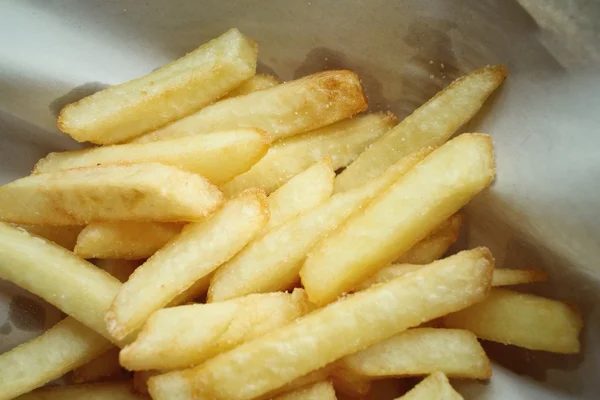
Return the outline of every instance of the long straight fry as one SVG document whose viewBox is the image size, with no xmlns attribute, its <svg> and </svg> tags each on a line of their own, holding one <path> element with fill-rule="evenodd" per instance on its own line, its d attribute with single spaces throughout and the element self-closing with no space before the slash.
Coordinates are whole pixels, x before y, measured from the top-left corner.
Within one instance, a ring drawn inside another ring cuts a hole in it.
<svg viewBox="0 0 600 400">
<path fill-rule="evenodd" d="M 154 400 L 178 399 L 245 400 L 259 396 L 342 357 L 359 351 L 414 326 L 483 300 L 489 290 L 493 268 L 493 260 L 488 249 L 479 248 L 436 262 L 397 279 L 341 299 L 269 334 L 245 343 L 192 369 L 173 372 L 151 378 L 148 385 Z M 235 377 L 235 385 L 231 384 L 231 376 Z"/>
</svg>

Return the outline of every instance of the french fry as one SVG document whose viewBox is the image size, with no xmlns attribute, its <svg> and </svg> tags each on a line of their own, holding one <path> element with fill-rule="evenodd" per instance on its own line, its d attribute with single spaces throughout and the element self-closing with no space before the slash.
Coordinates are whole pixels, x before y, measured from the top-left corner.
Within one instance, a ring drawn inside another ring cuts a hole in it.
<svg viewBox="0 0 600 400">
<path fill-rule="evenodd" d="M 160 164 L 139 164 L 135 165 L 118 165 L 83 168 L 29 176 L 0 187 L 0 221 L 28 224 L 76 225 L 100 221 L 141 220 L 167 222 L 193 221 L 202 219 L 222 203 L 222 194 L 206 179 L 198 175 Z"/>
<path fill-rule="evenodd" d="M 427 375 L 437 371 L 442 372 L 449 377 L 459 378 L 486 379 L 490 378 L 492 373 L 490 362 L 475 335 L 468 331 L 455 329 L 419 328 L 414 328 L 398 334 L 357 353 L 346 357 L 340 361 L 340 365 L 359 376 L 368 378 L 397 377 Z"/>
<path fill-rule="evenodd" d="M 130 370 L 166 370 L 187 368 L 200 363 L 238 345 L 284 325 L 306 313 L 311 309 L 303 290 L 295 290 L 294 293 L 281 293 L 255 294 L 224 302 L 209 304 L 199 304 L 170 308 L 157 311 L 150 317 L 135 341 L 124 348 L 120 354 L 121 365 Z"/>
<path fill-rule="evenodd" d="M 201 278 L 209 274 L 241 250 L 264 226 L 268 220 L 268 209 L 264 194 L 257 190 L 249 190 L 224 204 L 222 209 L 203 222 L 188 224 L 179 235 L 151 257 L 147 262 L 140 266 L 122 287 L 106 315 L 106 324 L 111 335 L 120 340 L 140 327 L 153 312 L 165 306 L 179 294 L 187 289 Z"/>
<path fill-rule="evenodd" d="M 23 229 L 0 223 L 0 278 L 8 280 L 25 289 L 39 296 L 110 340 L 104 321 L 104 314 L 119 290 L 121 283 L 115 278 L 88 262 L 78 257 L 60 246 L 31 235 Z"/>
<path fill-rule="evenodd" d="M 337 400 L 334 388 L 330 381 L 322 381 L 295 390 L 291 392 L 274 397 L 273 400 Z"/>
<path fill-rule="evenodd" d="M 315 129 L 352 116 L 367 109 L 367 102 L 359 78 L 354 72 L 347 70 L 332 70 L 314 74 L 267 89 L 220 101 L 182 119 L 132 141 L 138 143 L 145 143 L 205 133 L 248 127 L 262 129 L 275 139 L 280 139 Z"/>
<path fill-rule="evenodd" d="M 133 273 L 135 269 L 141 265 L 140 261 L 131 260 L 109 259 L 99 259 L 95 261 L 95 265 L 99 268 L 107 272 L 111 275 L 116 278 L 121 282 L 124 282 L 128 280 L 129 276 Z"/>
<path fill-rule="evenodd" d="M 88 141 L 98 144 L 113 144 L 125 141 L 162 126 L 190 114 L 207 105 L 229 92 L 255 74 L 257 55 L 257 46 L 252 40 L 246 37 L 236 29 L 232 29 L 181 58 L 141 78 L 108 88 L 69 105 L 61 110 L 58 120 L 58 128 L 80 142 Z"/>
<path fill-rule="evenodd" d="M 448 315 L 443 318 L 444 327 L 469 330 L 479 338 L 512 345 L 529 349 L 568 354 L 580 352 L 579 336 L 583 325 L 580 313 L 565 303 L 529 294 L 518 293 L 506 289 L 494 288 L 483 302 L 453 314 Z"/>
<path fill-rule="evenodd" d="M 31 225 L 22 225 L 21 227 L 33 234 L 53 242 L 66 249 L 72 251 L 74 248 L 79 234 L 84 227 L 76 225 L 72 226 Z"/>
<path fill-rule="evenodd" d="M 119 348 L 112 348 L 97 358 L 73 370 L 72 375 L 72 382 L 80 384 L 97 382 L 103 379 L 120 375 L 122 369 L 119 363 Z"/>
<path fill-rule="evenodd" d="M 104 383 L 98 383 L 51 387 L 39 389 L 35 391 L 19 397 L 14 400 L 79 400 L 83 399 L 100 400 L 149 400 L 148 396 L 138 395 L 132 392 L 130 382 L 106 382 Z"/>
<path fill-rule="evenodd" d="M 439 400 L 464 400 L 462 396 L 452 388 L 446 376 L 440 372 L 434 372 L 422 381 L 411 390 L 403 396 L 400 397 L 396 400 L 430 400 L 434 399 Z"/>
<path fill-rule="evenodd" d="M 221 100 L 240 96 L 252 93 L 258 91 L 270 88 L 277 85 L 281 83 L 278 79 L 273 76 L 264 74 L 256 74 L 244 82 L 221 98 Z"/>
<path fill-rule="evenodd" d="M 360 213 L 353 216 L 336 232 L 328 237 L 309 253 L 300 273 L 302 281 L 311 302 L 320 305 L 327 304 L 357 286 L 360 282 L 395 260 L 463 206 L 473 197 L 490 184 L 494 176 L 494 161 L 491 137 L 478 134 L 464 134 L 452 140 L 433 152 L 372 202 Z"/>
<path fill-rule="evenodd" d="M 342 364 L 336 363 L 331 375 L 331 379 L 336 391 L 345 395 L 355 398 L 365 397 L 371 391 L 371 380 L 363 377 L 346 368 Z"/>
<path fill-rule="evenodd" d="M 315 370 L 280 387 L 263 395 L 256 398 L 255 400 L 270 400 L 275 397 L 284 394 L 291 392 L 318 382 L 328 380 L 333 367 L 333 363 L 322 368 Z"/>
<path fill-rule="evenodd" d="M 341 299 L 323 308 L 314 311 L 290 324 L 243 344 L 196 367 L 153 377 L 148 382 L 153 400 L 180 399 L 245 400 L 259 396 L 340 358 L 364 349 L 407 329 L 427 321 L 467 307 L 484 299 L 489 289 L 492 277 L 493 259 L 487 249 L 479 248 L 434 263 L 402 277 Z M 235 385 L 231 385 L 231 377 L 235 377 Z"/>
<path fill-rule="evenodd" d="M 491 93 L 502 83 L 507 74 L 506 68 L 500 66 L 486 66 L 471 73 L 457 80 L 415 111 L 392 130 L 375 142 L 336 178 L 335 192 L 341 192 L 360 185 L 382 173 L 388 166 L 393 164 L 400 159 L 424 147 L 439 147 L 453 135 L 456 130 L 472 118 L 477 112 Z"/>
<path fill-rule="evenodd" d="M 96 358 L 112 347 L 111 343 L 100 335 L 80 323 L 71 317 L 67 317 L 39 336 L 11 350 L 0 355 L 0 400 L 9 400 L 39 387 Z"/>
<path fill-rule="evenodd" d="M 34 174 L 55 172 L 63 170 L 104 165 L 125 164 L 156 163 L 173 166 L 183 170 L 199 174 L 208 179 L 214 184 L 219 185 L 229 181 L 238 175 L 247 171 L 264 156 L 269 148 L 270 139 L 260 130 L 246 128 L 232 131 L 218 132 L 151 143 L 141 144 L 124 144 L 61 152 L 51 153 L 37 163 L 34 169 Z"/>
<path fill-rule="evenodd" d="M 495 269 L 492 284 L 494 286 L 507 286 L 530 283 L 539 282 L 547 280 L 548 276 L 547 272 L 535 269 Z"/>
<path fill-rule="evenodd" d="M 342 223 L 354 212 L 362 207 L 397 180 L 425 156 L 423 152 L 405 159 L 393 166 L 379 178 L 357 189 L 331 197 L 328 201 L 315 208 L 311 211 L 299 216 L 276 228 L 251 243 L 242 251 L 216 271 L 209 288 L 208 297 L 209 302 L 226 300 L 252 293 L 263 293 L 288 289 L 299 281 L 299 269 L 308 251 L 320 240 Z"/>
<path fill-rule="evenodd" d="M 266 155 L 248 171 L 240 175 L 224 185 L 222 189 L 224 193 L 230 196 L 252 187 L 262 188 L 267 193 L 271 193 L 290 179 L 324 157 L 330 157 L 334 170 L 347 166 L 375 140 L 391 129 L 396 122 L 395 116 L 390 113 L 376 113 L 361 115 L 314 130 L 301 135 L 278 141 L 272 144 Z"/>
</svg>

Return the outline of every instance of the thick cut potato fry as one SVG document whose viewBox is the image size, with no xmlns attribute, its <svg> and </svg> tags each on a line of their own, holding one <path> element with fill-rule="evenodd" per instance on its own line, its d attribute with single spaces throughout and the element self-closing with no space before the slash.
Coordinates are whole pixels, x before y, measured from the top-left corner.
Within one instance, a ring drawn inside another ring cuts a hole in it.
<svg viewBox="0 0 600 400">
<path fill-rule="evenodd" d="M 344 358 L 339 362 L 343 367 L 359 376 L 371 378 L 414 376 L 427 375 L 437 371 L 442 372 L 448 376 L 458 378 L 487 379 L 491 377 L 492 372 L 490 362 L 474 334 L 468 331 L 455 329 L 415 328 L 401 333 L 359 352 Z"/>
<path fill-rule="evenodd" d="M 140 327 L 153 312 L 163 307 L 201 278 L 205 277 L 237 253 L 262 229 L 269 219 L 268 208 L 264 194 L 257 190 L 248 190 L 228 202 L 210 218 L 203 222 L 188 224 L 179 235 L 151 257 L 147 262 L 140 266 L 122 287 L 106 315 L 106 321 L 110 335 L 120 340 Z"/>
<path fill-rule="evenodd" d="M 252 93 L 258 91 L 270 88 L 277 85 L 281 83 L 277 78 L 271 75 L 261 74 L 256 74 L 244 82 L 221 98 L 221 100 L 240 96 Z"/>
<path fill-rule="evenodd" d="M 148 396 L 138 395 L 132 392 L 130 382 L 107 382 L 105 383 L 98 383 L 74 385 L 53 387 L 43 388 L 19 397 L 14 400 L 80 400 L 84 399 L 89 400 L 149 400 Z"/>
<path fill-rule="evenodd" d="M 436 262 L 397 279 L 341 299 L 323 308 L 314 311 L 294 322 L 258 338 L 251 340 L 192 369 L 172 372 L 149 379 L 149 389 L 154 400 L 177 399 L 245 400 L 259 396 L 340 358 L 364 349 L 407 329 L 483 300 L 488 292 L 492 277 L 493 261 L 489 250 L 480 247 Z M 235 385 L 231 384 L 231 377 L 235 377 Z"/>
<path fill-rule="evenodd" d="M 506 286 L 538 282 L 547 280 L 548 276 L 547 272 L 541 270 L 531 269 L 495 269 L 492 284 L 494 286 Z"/>
<path fill-rule="evenodd" d="M 333 370 L 331 374 L 331 379 L 336 391 L 345 395 L 356 398 L 365 397 L 370 391 L 372 386 L 370 379 L 366 379 L 363 377 L 344 367 L 343 365 L 336 362 Z"/>
<path fill-rule="evenodd" d="M 266 154 L 269 147 L 270 140 L 264 133 L 257 129 L 237 129 L 239 130 L 212 133 L 152 143 L 140 144 L 125 144 L 61 152 L 51 153 L 37 163 L 34 170 L 34 174 L 53 172 L 70 169 L 103 165 L 124 164 L 157 163 L 174 166 L 180 169 L 201 175 L 217 185 L 222 184 L 247 171 Z"/>
<path fill-rule="evenodd" d="M 422 381 L 411 390 L 403 396 L 402 396 L 395 400 L 464 400 L 462 396 L 457 392 L 453 388 L 444 374 L 440 372 L 435 372 Z"/>
<path fill-rule="evenodd" d="M 220 101 L 180 120 L 138 138 L 133 142 L 144 143 L 237 128 L 258 128 L 267 132 L 272 138 L 280 139 L 322 127 L 352 116 L 367 109 L 367 102 L 359 78 L 354 72 L 347 70 L 332 70 L 318 73 L 249 94 Z"/>
<path fill-rule="evenodd" d="M 106 378 L 112 378 L 121 374 L 122 369 L 119 363 L 119 348 L 112 348 L 97 358 L 73 370 L 71 376 L 73 383 L 90 383 L 97 382 Z"/>
<path fill-rule="evenodd" d="M 120 354 L 121 365 L 130 370 L 166 370 L 187 368 L 200 363 L 238 345 L 284 325 L 308 312 L 311 308 L 303 290 L 295 290 L 294 293 L 281 293 L 255 294 L 224 302 L 209 304 L 199 304 L 170 308 L 157 311 L 150 317 L 135 341 L 123 349 Z"/>
<path fill-rule="evenodd" d="M 498 288 L 494 288 L 483 302 L 453 314 L 448 315 L 443 318 L 443 323 L 446 327 L 469 330 L 479 338 L 530 349 L 569 354 L 580 352 L 579 336 L 582 329 L 583 323 L 579 312 L 565 303 L 533 295 L 520 293 Z"/>
<path fill-rule="evenodd" d="M 100 335 L 80 323 L 71 317 L 67 317 L 39 336 L 11 350 L 0 355 L 0 400 L 8 400 L 39 387 L 96 358 L 112 347 L 111 343 Z"/>
<path fill-rule="evenodd" d="M 330 381 L 323 381 L 321 382 L 315 383 L 278 396 L 273 398 L 273 400 L 337 400 L 334 388 Z"/>
<path fill-rule="evenodd" d="M 84 227 L 76 225 L 72 226 L 31 225 L 22 225 L 21 227 L 33 234 L 55 243 L 68 250 L 73 251 L 76 244 L 77 238 Z"/>
<path fill-rule="evenodd" d="M 95 261 L 95 265 L 99 268 L 107 272 L 111 275 L 116 278 L 121 282 L 124 282 L 128 280 L 130 275 L 134 272 L 135 269 L 141 265 L 141 261 L 131 260 L 109 259 L 99 259 Z"/>
<path fill-rule="evenodd" d="M 424 147 L 438 147 L 451 137 L 454 132 L 473 117 L 481 107 L 487 98 L 502 82 L 508 73 L 503 66 L 488 66 L 477 70 L 457 80 L 415 111 L 392 130 L 375 142 L 336 178 L 335 188 L 336 192 L 344 191 L 357 186 L 377 176 L 398 160 Z"/>
<path fill-rule="evenodd" d="M 490 184 L 494 176 L 494 159 L 491 138 L 485 135 L 473 134 L 464 134 L 450 141 L 432 153 L 379 196 L 361 212 L 352 217 L 339 229 L 310 252 L 301 270 L 302 283 L 311 301 L 320 305 L 329 303 L 396 259 L 462 207 L 473 197 Z"/>
<path fill-rule="evenodd" d="M 424 157 L 424 152 L 405 159 L 390 168 L 379 178 L 357 189 L 331 197 L 328 201 L 308 212 L 293 219 L 252 242 L 241 252 L 217 270 L 211 282 L 208 294 L 208 302 L 221 301 L 253 293 L 263 293 L 288 289 L 299 281 L 299 269 L 307 253 L 315 244 L 347 219 L 350 215 L 364 206 L 377 195 L 391 185 Z"/>
<path fill-rule="evenodd" d="M 140 260 L 150 257 L 170 240 L 181 232 L 183 225 L 179 223 L 133 222 L 99 222 L 89 224 L 82 230 L 77 239 L 77 243 L 74 249 L 75 254 L 83 258 L 120 259 L 125 260 Z"/>
<path fill-rule="evenodd" d="M 347 166 L 375 140 L 391 129 L 396 122 L 395 116 L 390 113 L 376 113 L 358 116 L 294 137 L 275 142 L 264 157 L 248 171 L 242 174 L 223 186 L 222 190 L 228 195 L 233 195 L 252 187 L 260 188 L 270 193 L 301 172 L 316 162 L 326 157 L 331 158 L 333 170 Z"/>
<path fill-rule="evenodd" d="M 61 110 L 58 120 L 58 127 L 78 141 L 88 141 L 99 144 L 113 144 L 128 140 L 190 114 L 207 105 L 229 92 L 255 74 L 257 58 L 257 45 L 234 28 L 183 57 L 141 78 L 108 88 L 67 106 Z"/>
<path fill-rule="evenodd" d="M 198 175 L 180 170 L 174 167 L 151 163 L 147 164 L 102 166 L 62 171 L 25 177 L 0 187 L 0 220 L 10 222 L 29 224 L 75 225 L 101 221 L 141 220 L 167 222 L 194 221 L 202 219 L 222 203 L 222 193 L 206 179 Z"/>
<path fill-rule="evenodd" d="M 104 321 L 104 314 L 119 290 L 121 283 L 114 277 L 56 244 L 31 235 L 23 229 L 0 223 L 0 278 L 8 280 L 25 289 L 39 296 L 92 329 L 110 339 Z"/>
</svg>

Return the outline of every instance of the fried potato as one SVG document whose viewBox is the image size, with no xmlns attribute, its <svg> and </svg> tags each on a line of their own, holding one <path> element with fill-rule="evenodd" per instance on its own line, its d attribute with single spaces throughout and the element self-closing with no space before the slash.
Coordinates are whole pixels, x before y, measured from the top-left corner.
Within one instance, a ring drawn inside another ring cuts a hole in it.
<svg viewBox="0 0 600 400">
<path fill-rule="evenodd" d="M 39 225 L 21 225 L 22 228 L 33 234 L 53 242 L 66 249 L 72 251 L 74 248 L 79 234 L 84 227 L 76 225 L 70 226 L 69 225 L 63 226 Z"/>
<path fill-rule="evenodd" d="M 494 160 L 491 137 L 478 134 L 464 134 L 452 140 L 429 155 L 366 207 L 363 211 L 353 216 L 333 234 L 328 237 L 309 253 L 300 273 L 302 281 L 311 302 L 320 305 L 327 304 L 357 286 L 360 282 L 395 260 L 463 206 L 473 197 L 490 184 L 494 176 Z"/>
<path fill-rule="evenodd" d="M 73 383 L 90 383 L 97 382 L 106 378 L 111 378 L 121 376 L 122 369 L 119 363 L 119 349 L 115 347 L 109 350 L 97 358 L 73 370 L 71 376 Z"/>
<path fill-rule="evenodd" d="M 244 82 L 221 98 L 221 100 L 240 96 L 252 93 L 258 91 L 270 88 L 277 85 L 281 83 L 277 78 L 271 75 L 263 74 L 256 74 Z"/>
<path fill-rule="evenodd" d="M 211 181 L 214 185 L 219 185 L 229 181 L 238 175 L 247 171 L 266 154 L 269 147 L 270 140 L 261 130 L 247 128 L 237 130 L 212 133 L 152 143 L 140 144 L 125 144 L 51 153 L 37 163 L 34 169 L 35 174 L 85 167 L 120 164 L 158 163 L 173 166 L 183 170 L 199 174 Z"/>
<path fill-rule="evenodd" d="M 462 396 L 452 388 L 446 376 L 440 372 L 434 372 L 422 381 L 411 390 L 403 396 L 398 398 L 397 400 L 430 400 L 434 399 L 439 400 L 464 400 Z"/>
<path fill-rule="evenodd" d="M 255 398 L 255 400 L 270 400 L 275 397 L 281 395 L 292 392 L 299 389 L 322 381 L 329 380 L 329 378 L 333 365 L 331 364 L 322 368 L 315 370 L 280 387 L 261 396 Z"/>
<path fill-rule="evenodd" d="M 529 294 L 518 293 L 506 289 L 494 288 L 484 301 L 459 312 L 445 316 L 442 321 L 445 327 L 469 330 L 479 338 L 530 349 L 567 354 L 580 352 L 579 336 L 583 326 L 582 320 L 579 312 L 565 303 Z"/>
<path fill-rule="evenodd" d="M 298 389 L 291 392 L 274 397 L 273 400 L 337 400 L 334 388 L 330 381 L 323 381 L 321 382 L 315 383 Z"/>
<path fill-rule="evenodd" d="M 398 125 L 381 138 L 375 142 L 336 178 L 335 192 L 341 192 L 360 185 L 382 173 L 388 166 L 393 164 L 400 159 L 422 148 L 431 146 L 436 147 L 440 146 L 452 136 L 456 130 L 472 118 L 481 107 L 487 98 L 503 81 L 507 74 L 506 68 L 500 66 L 486 66 L 458 79 L 408 116 Z"/>
<path fill-rule="evenodd" d="M 270 193 L 301 172 L 316 162 L 326 157 L 331 158 L 333 170 L 347 166 L 375 140 L 391 129 L 396 122 L 395 116 L 390 113 L 375 113 L 361 115 L 314 130 L 298 136 L 278 141 L 272 144 L 266 155 L 248 171 L 235 178 L 222 187 L 225 194 L 233 195 L 252 187 L 260 188 Z"/>
<path fill-rule="evenodd" d="M 154 400 L 173 399 L 183 399 L 239 400 L 257 397 L 340 358 L 364 349 L 407 329 L 483 300 L 487 294 L 492 279 L 493 259 L 487 249 L 480 248 L 436 262 L 404 276 L 361 292 L 343 298 L 323 308 L 314 311 L 290 324 L 245 343 L 194 368 L 155 376 L 149 380 L 149 389 Z M 231 384 L 231 377 L 235 377 L 235 385 Z"/>
<path fill-rule="evenodd" d="M 335 367 L 331 374 L 331 379 L 336 391 L 344 395 L 356 398 L 364 397 L 371 391 L 371 380 L 365 378 L 344 367 L 342 364 L 334 363 Z"/>
<path fill-rule="evenodd" d="M 547 280 L 548 276 L 547 272 L 541 270 L 531 269 L 495 269 L 492 284 L 494 286 L 506 286 L 530 283 L 538 282 Z"/>
<path fill-rule="evenodd" d="M 267 132 L 272 138 L 280 139 L 325 126 L 352 116 L 367 109 L 367 100 L 362 88 L 358 75 L 348 70 L 331 70 L 317 73 L 267 89 L 220 101 L 182 119 L 134 140 L 137 143 L 145 143 L 231 129 L 244 128 L 258 128 Z"/>
<path fill-rule="evenodd" d="M 342 223 L 354 212 L 364 206 L 378 194 L 391 185 L 426 155 L 422 153 L 403 160 L 386 171 L 381 177 L 357 189 L 331 197 L 329 200 L 311 211 L 297 217 L 267 233 L 251 243 L 231 260 L 222 266 L 216 271 L 209 288 L 208 302 L 221 301 L 253 293 L 263 293 L 288 289 L 299 281 L 299 269 L 308 251 L 320 240 Z"/>
<path fill-rule="evenodd" d="M 187 368 L 200 363 L 238 345 L 284 325 L 308 312 L 311 308 L 303 290 L 295 290 L 294 293 L 281 293 L 255 294 L 224 302 L 183 306 L 159 310 L 152 314 L 135 341 L 124 348 L 120 354 L 121 365 L 130 370 L 165 370 Z"/>
<path fill-rule="evenodd" d="M 492 373 L 490 362 L 474 334 L 468 331 L 456 329 L 414 328 L 398 334 L 357 353 L 346 357 L 339 362 L 343 367 L 359 376 L 371 378 L 414 376 L 427 375 L 437 371 L 442 372 L 452 378 L 489 379 Z"/>
<path fill-rule="evenodd" d="M 151 257 L 147 262 L 140 266 L 122 287 L 106 315 L 106 324 L 111 335 L 120 340 L 140 327 L 153 312 L 165 306 L 179 294 L 187 289 L 201 278 L 209 274 L 241 250 L 265 225 L 269 219 L 268 208 L 264 194 L 257 190 L 248 190 L 228 202 L 210 218 L 202 222 L 188 224 L 179 235 Z"/>
<path fill-rule="evenodd" d="M 35 391 L 19 397 L 14 400 L 79 400 L 83 399 L 96 400 L 150 400 L 147 396 L 138 395 L 132 392 L 130 382 L 107 382 L 105 383 L 98 383 L 51 387 L 39 389 Z"/>
<path fill-rule="evenodd" d="M 141 78 L 108 88 L 69 105 L 61 110 L 58 120 L 58 128 L 80 142 L 88 141 L 98 144 L 113 144 L 126 141 L 147 132 L 158 128 L 196 111 L 229 92 L 255 74 L 257 58 L 257 44 L 235 29 L 231 29 L 219 37 L 205 44 L 180 59 L 165 66 Z"/>
<path fill-rule="evenodd" d="M 0 278 L 8 280 L 42 298 L 97 332 L 110 339 L 104 321 L 104 314 L 122 285 L 117 279 L 63 248 L 55 244 L 31 235 L 23 229 L 0 223 Z"/>
<path fill-rule="evenodd" d="M 111 343 L 100 335 L 80 323 L 73 318 L 67 317 L 39 336 L 11 350 L 0 355 L 0 400 L 8 400 L 39 387 L 96 358 L 112 347 Z"/>
<path fill-rule="evenodd" d="M 99 259 L 95 261 L 95 265 L 99 268 L 107 272 L 111 275 L 116 278 L 121 282 L 124 282 L 128 280 L 129 276 L 133 273 L 135 269 L 141 265 L 141 261 L 130 260 L 108 259 Z"/>
<path fill-rule="evenodd" d="M 202 219 L 222 203 L 222 195 L 217 188 L 204 178 L 198 175 L 160 164 L 139 164 L 137 165 L 118 165 L 84 168 L 29 176 L 0 187 L 0 221 L 28 224 L 76 225 L 100 221 L 141 220 L 167 222 L 193 221 Z"/>
</svg>

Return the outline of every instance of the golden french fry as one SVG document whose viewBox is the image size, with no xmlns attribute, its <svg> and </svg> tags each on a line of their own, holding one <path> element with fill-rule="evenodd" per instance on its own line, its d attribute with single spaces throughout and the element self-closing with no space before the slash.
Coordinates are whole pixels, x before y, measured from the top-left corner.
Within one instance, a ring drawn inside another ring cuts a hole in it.
<svg viewBox="0 0 600 400">
<path fill-rule="evenodd" d="M 314 311 L 290 324 L 243 344 L 196 367 L 153 377 L 148 382 L 153 400 L 176 399 L 246 400 L 259 396 L 340 358 L 364 349 L 407 329 L 483 300 L 487 294 L 492 279 L 493 259 L 487 249 L 477 248 L 436 262 L 402 277 L 343 298 L 323 308 Z M 235 385 L 231 384 L 231 377 L 235 377 Z"/>
<path fill-rule="evenodd" d="M 231 260 L 222 266 L 216 271 L 209 288 L 208 302 L 221 301 L 253 293 L 263 293 L 288 289 L 298 282 L 299 269 L 308 251 L 320 240 L 335 229 L 353 213 L 362 207 L 397 180 L 425 156 L 424 152 L 405 159 L 390 168 L 379 178 L 357 189 L 331 197 L 328 201 L 308 212 L 295 218 L 264 235 L 251 243 Z"/>
<path fill-rule="evenodd" d="M 266 155 L 248 171 L 235 178 L 222 187 L 223 192 L 230 196 L 252 187 L 260 188 L 270 193 L 278 188 L 290 179 L 324 157 L 330 157 L 334 170 L 347 166 L 375 140 L 392 128 L 396 121 L 395 116 L 390 113 L 375 113 L 361 115 L 326 126 L 301 135 L 278 141 L 272 144 Z"/>
<path fill-rule="evenodd" d="M 61 110 L 58 120 L 58 128 L 80 142 L 88 141 L 99 144 L 113 144 L 128 140 L 188 115 L 209 104 L 230 91 L 255 74 L 257 55 L 257 45 L 236 29 L 231 29 L 219 37 L 205 44 L 180 59 L 165 66 L 141 78 L 108 88 L 67 106 Z"/>
<path fill-rule="evenodd" d="M 179 294 L 187 289 L 201 278 L 209 274 L 241 250 L 264 226 L 268 220 L 268 208 L 264 194 L 257 190 L 248 190 L 228 202 L 210 218 L 202 222 L 188 224 L 179 235 L 151 257 L 147 262 L 140 266 L 122 287 L 106 315 L 106 324 L 111 335 L 120 340 L 140 327 L 153 312 L 165 306 Z"/>
<path fill-rule="evenodd" d="M 434 372 L 422 381 L 411 390 L 403 396 L 402 396 L 395 400 L 430 400 L 434 399 L 439 400 L 464 400 L 462 396 L 452 388 L 446 376 L 440 372 Z"/>
<path fill-rule="evenodd" d="M 495 269 L 492 284 L 494 286 L 506 286 L 545 281 L 548 277 L 547 272 L 541 270 L 531 269 Z"/>
<path fill-rule="evenodd" d="M 99 381 L 106 378 L 120 376 L 122 369 L 119 363 L 119 348 L 112 348 L 100 356 L 89 362 L 73 370 L 72 375 L 72 381 L 75 383 L 91 383 Z"/>
<path fill-rule="evenodd" d="M 149 400 L 148 396 L 138 395 L 132 392 L 130 382 L 107 382 L 101 383 L 84 384 L 43 388 L 16 398 L 15 400 L 79 400 L 83 399 L 98 400 Z"/>
<path fill-rule="evenodd" d="M 433 152 L 378 197 L 361 212 L 353 216 L 336 232 L 328 237 L 309 253 L 300 272 L 303 284 L 312 303 L 321 305 L 328 303 L 357 286 L 360 282 L 395 260 L 463 206 L 473 197 L 490 184 L 494 176 L 494 159 L 491 139 L 488 135 L 472 134 L 463 134 Z"/>
<path fill-rule="evenodd" d="M 51 381 L 59 378 L 68 372 L 96 358 L 112 347 L 111 343 L 100 335 L 80 323 L 71 317 L 67 317 L 39 336 L 11 350 L 0 355 L 0 400 L 9 400 L 42 386 Z"/>
<path fill-rule="evenodd" d="M 95 265 L 99 268 L 107 272 L 111 275 L 116 278 L 121 282 L 124 282 L 128 280 L 129 276 L 133 273 L 135 269 L 141 265 L 141 261 L 133 260 L 107 259 L 99 259 L 95 261 Z"/>
<path fill-rule="evenodd" d="M 331 70 L 310 75 L 303 78 L 278 85 L 271 88 L 220 101 L 182 119 L 134 140 L 137 144 L 225 130 L 248 127 L 262 129 L 275 139 L 285 138 L 339 121 L 366 110 L 367 102 L 358 75 L 348 70 Z"/>
<path fill-rule="evenodd" d="M 142 144 L 124 144 L 78 150 L 51 153 L 37 163 L 34 170 L 34 174 L 55 172 L 63 170 L 104 165 L 123 164 L 157 163 L 173 166 L 183 170 L 199 174 L 208 179 L 214 184 L 219 185 L 229 181 L 238 175 L 247 171 L 266 154 L 269 147 L 270 140 L 261 130 L 246 128 L 236 130 L 198 135 L 171 140 Z"/>
<path fill-rule="evenodd" d="M 0 220 L 10 222 L 29 224 L 77 225 L 100 221 L 142 220 L 166 222 L 195 221 L 203 218 L 222 203 L 222 195 L 217 188 L 204 178 L 198 175 L 180 170 L 174 167 L 151 163 L 132 165 L 116 165 L 85 168 L 29 176 L 0 187 Z"/>
<path fill-rule="evenodd" d="M 494 288 L 484 301 L 459 312 L 445 316 L 443 320 L 444 325 L 451 328 L 464 329 L 471 331 L 479 338 L 530 349 L 547 351 L 557 353 L 578 353 L 580 349 L 579 335 L 583 327 L 583 323 L 579 312 L 565 303 L 529 294 L 518 293 L 506 289 Z"/>
<path fill-rule="evenodd" d="M 273 400 L 336 400 L 336 396 L 334 388 L 330 381 L 323 381 L 302 387 L 291 392 L 283 394 L 273 398 Z"/>
<path fill-rule="evenodd" d="M 220 100 L 236 97 L 252 93 L 258 91 L 270 88 L 277 85 L 281 83 L 276 77 L 270 75 L 262 74 L 257 74 L 242 83 L 234 89 L 221 98 Z"/>
<path fill-rule="evenodd" d="M 502 82 L 508 73 L 503 66 L 486 66 L 458 79 L 419 108 L 384 136 L 375 142 L 336 178 L 335 192 L 341 192 L 360 185 L 383 172 L 388 166 L 393 164 L 400 159 L 424 147 L 438 147 L 451 137 L 454 132 L 473 117 L 481 107 L 487 98 Z"/>
<path fill-rule="evenodd" d="M 490 362 L 474 334 L 466 330 L 427 328 L 414 328 L 398 334 L 357 353 L 344 358 L 339 362 L 342 367 L 364 378 L 397 377 L 427 375 L 437 371 L 442 372 L 448 376 L 458 378 L 487 379 L 491 377 L 492 372 Z"/>
<path fill-rule="evenodd" d="M 25 289 L 39 296 L 110 340 L 104 321 L 104 314 L 119 290 L 121 283 L 114 277 L 56 244 L 31 235 L 26 230 L 0 222 L 0 278 L 8 280 Z"/>
<path fill-rule="evenodd" d="M 295 289 L 294 293 L 281 293 L 255 294 L 224 302 L 209 304 L 199 304 L 170 308 L 157 311 L 150 317 L 135 341 L 124 348 L 120 354 L 121 365 L 130 370 L 166 370 L 186 368 L 200 363 L 238 345 L 284 325 L 306 313 L 311 308 L 303 291 Z"/>
<path fill-rule="evenodd" d="M 372 386 L 370 379 L 366 379 L 341 365 L 342 364 L 335 363 L 335 367 L 331 374 L 331 379 L 336 391 L 345 395 L 356 398 L 360 398 L 366 396 L 370 391 Z"/>
<path fill-rule="evenodd" d="M 74 249 L 78 236 L 84 227 L 76 225 L 70 226 L 32 225 L 21 225 L 22 228 L 33 234 L 55 243 L 71 251 Z"/>
</svg>

